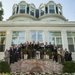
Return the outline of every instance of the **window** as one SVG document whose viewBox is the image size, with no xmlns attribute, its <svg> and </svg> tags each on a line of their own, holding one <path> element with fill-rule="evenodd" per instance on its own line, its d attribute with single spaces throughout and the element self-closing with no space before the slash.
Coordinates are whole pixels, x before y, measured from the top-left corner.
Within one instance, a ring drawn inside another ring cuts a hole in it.
<svg viewBox="0 0 75 75">
<path fill-rule="evenodd" d="M 3 52 L 5 49 L 6 37 L 6 32 L 0 32 L 0 52 Z"/>
<path fill-rule="evenodd" d="M 61 32 L 54 32 L 50 31 L 49 34 L 49 42 L 50 42 L 54 45 L 59 45 L 57 46 L 62 47 L 62 43 Z"/>
<path fill-rule="evenodd" d="M 31 9 L 30 13 L 33 17 L 34 15 L 34 8 L 32 6 Z"/>
<path fill-rule="evenodd" d="M 29 7 L 27 7 L 27 14 L 29 14 Z"/>
<path fill-rule="evenodd" d="M 25 13 L 25 5 L 20 5 L 20 13 Z"/>
<path fill-rule="evenodd" d="M 31 39 L 32 41 L 36 41 L 36 31 L 31 31 Z"/>
<path fill-rule="evenodd" d="M 49 5 L 49 13 L 55 13 L 54 6 L 55 5 Z"/>
<path fill-rule="evenodd" d="M 33 41 L 42 43 L 43 41 L 43 31 L 31 31 L 31 41 Z"/>
<path fill-rule="evenodd" d="M 44 15 L 45 8 L 43 6 L 41 9 L 41 16 Z"/>
<path fill-rule="evenodd" d="M 22 43 L 25 43 L 26 39 L 25 41 L 25 32 L 23 31 L 13 31 L 12 36 L 12 46 Z"/>
<path fill-rule="evenodd" d="M 58 15 L 58 7 L 56 5 L 56 12 Z"/>
<path fill-rule="evenodd" d="M 43 42 L 43 33 L 44 32 L 40 31 L 38 33 L 38 40 L 36 41 L 40 42 Z"/>
<path fill-rule="evenodd" d="M 45 7 L 45 11 L 47 15 L 48 12 L 48 7 Z"/>
<path fill-rule="evenodd" d="M 73 52 L 75 51 L 75 32 L 67 32 L 68 45 L 70 51 Z"/>
</svg>

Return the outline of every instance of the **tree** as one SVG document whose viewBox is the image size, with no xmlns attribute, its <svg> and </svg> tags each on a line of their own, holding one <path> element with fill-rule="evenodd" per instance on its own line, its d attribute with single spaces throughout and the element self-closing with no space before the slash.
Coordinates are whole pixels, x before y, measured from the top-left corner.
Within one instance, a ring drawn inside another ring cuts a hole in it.
<svg viewBox="0 0 75 75">
<path fill-rule="evenodd" d="M 0 20 L 1 22 L 3 18 L 2 14 L 3 16 L 3 13 L 2 2 L 0 2 Z"/>
</svg>

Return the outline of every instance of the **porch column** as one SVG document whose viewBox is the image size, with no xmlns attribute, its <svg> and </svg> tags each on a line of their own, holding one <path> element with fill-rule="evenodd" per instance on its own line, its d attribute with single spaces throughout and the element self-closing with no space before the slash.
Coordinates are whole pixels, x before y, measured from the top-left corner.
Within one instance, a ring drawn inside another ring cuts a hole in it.
<svg viewBox="0 0 75 75">
<path fill-rule="evenodd" d="M 67 37 L 67 33 L 64 29 L 61 33 L 62 37 L 62 41 L 63 49 L 67 48 L 65 49 L 69 50 L 68 47 L 68 42 Z"/>
</svg>

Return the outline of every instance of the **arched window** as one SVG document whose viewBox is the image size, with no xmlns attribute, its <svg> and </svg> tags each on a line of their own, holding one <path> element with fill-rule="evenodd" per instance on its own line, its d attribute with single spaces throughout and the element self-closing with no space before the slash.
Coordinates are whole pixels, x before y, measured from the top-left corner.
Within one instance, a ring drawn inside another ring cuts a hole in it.
<svg viewBox="0 0 75 75">
<path fill-rule="evenodd" d="M 55 5 L 49 5 L 49 13 L 55 13 L 54 6 Z"/>
<path fill-rule="evenodd" d="M 25 5 L 20 5 L 20 13 L 25 13 Z"/>
</svg>

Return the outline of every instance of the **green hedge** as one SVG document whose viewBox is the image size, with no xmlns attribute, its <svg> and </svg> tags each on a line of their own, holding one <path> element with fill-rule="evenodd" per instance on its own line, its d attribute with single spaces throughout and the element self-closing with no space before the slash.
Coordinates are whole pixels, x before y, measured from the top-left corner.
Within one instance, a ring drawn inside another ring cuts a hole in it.
<svg viewBox="0 0 75 75">
<path fill-rule="evenodd" d="M 68 62 L 64 62 L 63 67 L 64 65 L 63 70 L 63 72 L 66 73 L 74 73 L 75 71 L 75 63 L 72 61 L 66 61 Z"/>
<path fill-rule="evenodd" d="M 1 62 L 0 63 L 0 73 L 10 73 L 11 71 L 10 66 L 7 62 L 3 61 Z"/>
</svg>

